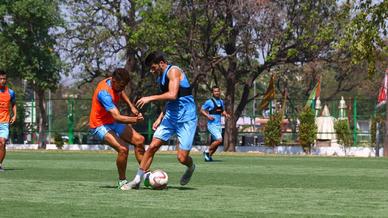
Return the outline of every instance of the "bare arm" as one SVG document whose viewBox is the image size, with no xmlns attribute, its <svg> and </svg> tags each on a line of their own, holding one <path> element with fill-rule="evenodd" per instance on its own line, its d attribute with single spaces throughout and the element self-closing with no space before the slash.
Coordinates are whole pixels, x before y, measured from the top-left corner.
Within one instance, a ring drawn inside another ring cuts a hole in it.
<svg viewBox="0 0 388 218">
<path fill-rule="evenodd" d="M 169 83 L 168 92 L 159 95 L 155 95 L 144 97 L 143 97 L 136 102 L 136 106 L 140 108 L 141 108 L 146 104 L 153 101 L 166 100 L 174 100 L 178 97 L 179 87 L 180 82 L 182 74 L 180 70 L 176 68 L 172 68 L 169 72 L 168 75 Z"/>
<path fill-rule="evenodd" d="M 152 129 L 155 131 L 160 124 L 164 116 L 164 112 L 162 111 L 159 116 L 155 121 L 152 126 Z"/>
<path fill-rule="evenodd" d="M 17 108 L 15 103 L 12 103 L 12 109 L 13 115 L 11 119 L 10 120 L 10 124 L 12 124 L 16 121 L 17 113 Z"/>
<path fill-rule="evenodd" d="M 138 122 L 144 120 L 143 116 L 141 114 L 137 114 L 139 115 L 133 117 L 121 115 L 118 109 L 116 108 L 114 108 L 110 110 L 109 111 L 113 117 L 117 122 L 129 124 L 137 123 Z"/>
<path fill-rule="evenodd" d="M 130 109 L 133 114 L 138 115 L 139 113 L 139 112 L 135 106 L 129 99 L 125 92 L 123 91 L 122 90 L 121 95 L 122 99 L 124 100 Z"/>
<path fill-rule="evenodd" d="M 208 111 L 204 110 L 201 108 L 200 110 L 201 114 L 205 116 L 206 117 L 208 118 L 206 119 L 213 120 L 215 119 L 213 117 L 209 115 Z"/>
</svg>

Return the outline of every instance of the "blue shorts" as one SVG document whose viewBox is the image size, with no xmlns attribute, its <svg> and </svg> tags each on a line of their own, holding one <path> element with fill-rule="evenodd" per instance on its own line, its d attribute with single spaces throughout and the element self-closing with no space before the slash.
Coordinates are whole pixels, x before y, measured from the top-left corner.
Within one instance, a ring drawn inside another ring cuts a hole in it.
<svg viewBox="0 0 388 218">
<path fill-rule="evenodd" d="M 171 138 L 170 137 L 176 134 L 178 138 L 179 144 L 179 148 L 182 150 L 190 151 L 192 147 L 193 142 L 197 126 L 197 119 L 192 120 L 180 123 L 178 123 L 169 119 L 164 118 L 154 134 L 153 137 L 157 138 L 163 141 L 167 141 Z"/>
<path fill-rule="evenodd" d="M 9 123 L 0 123 L 0 138 L 3 138 L 8 139 L 9 135 Z"/>
<path fill-rule="evenodd" d="M 209 131 L 213 140 L 222 141 L 222 127 L 219 125 L 208 125 L 207 128 L 208 126 L 208 131 Z"/>
<path fill-rule="evenodd" d="M 103 141 L 104 140 L 104 136 L 110 131 L 112 131 L 119 137 L 123 132 L 126 126 L 126 124 L 120 123 L 114 122 L 116 123 L 102 125 L 96 128 L 92 128 L 90 129 L 90 133 L 94 135 L 97 135 L 99 139 Z"/>
</svg>

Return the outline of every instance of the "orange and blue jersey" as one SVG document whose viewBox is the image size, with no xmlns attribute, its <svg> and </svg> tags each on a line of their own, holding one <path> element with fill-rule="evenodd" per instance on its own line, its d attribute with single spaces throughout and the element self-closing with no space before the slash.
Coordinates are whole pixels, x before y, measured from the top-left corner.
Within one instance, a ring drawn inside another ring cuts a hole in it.
<svg viewBox="0 0 388 218">
<path fill-rule="evenodd" d="M 10 117 L 10 108 L 11 104 L 15 104 L 16 97 L 15 96 L 15 92 L 11 89 L 6 86 L 4 88 L 0 89 L 0 123 L 9 123 Z"/>
<path fill-rule="evenodd" d="M 115 108 L 117 104 L 120 99 L 121 92 L 115 92 L 112 88 L 111 81 L 111 77 L 103 80 L 98 84 L 96 89 L 94 92 L 92 99 L 92 106 L 90 114 L 89 126 L 93 129 L 103 125 L 110 124 L 114 123 L 115 121 L 113 117 L 109 111 Z"/>
</svg>

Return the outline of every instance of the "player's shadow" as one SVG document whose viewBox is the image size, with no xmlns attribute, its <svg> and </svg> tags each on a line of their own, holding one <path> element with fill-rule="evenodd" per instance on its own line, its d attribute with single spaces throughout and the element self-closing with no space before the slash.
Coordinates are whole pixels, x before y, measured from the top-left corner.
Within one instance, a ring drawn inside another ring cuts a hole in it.
<svg viewBox="0 0 388 218">
<path fill-rule="evenodd" d="M 103 186 L 99 186 L 99 188 L 110 189 L 117 189 L 117 186 L 107 185 Z"/>
<path fill-rule="evenodd" d="M 214 162 L 225 162 L 222 160 L 217 159 L 215 160 L 209 161 L 205 161 L 205 163 L 209 163 L 210 164 Z"/>
<path fill-rule="evenodd" d="M 185 191 L 196 190 L 196 188 L 189 187 L 177 186 L 168 186 L 168 189 L 182 190 Z"/>
<path fill-rule="evenodd" d="M 185 191 L 195 190 L 197 189 L 189 187 L 175 186 L 168 186 L 167 190 L 170 189 L 180 190 Z M 99 188 L 108 189 L 117 189 L 117 186 L 107 185 L 103 185 L 105 186 L 99 186 Z M 152 189 L 148 188 L 141 187 L 140 190 L 142 189 L 146 190 L 150 190 Z M 161 191 L 163 191 L 162 189 Z"/>
<path fill-rule="evenodd" d="M 5 168 L 5 172 L 8 171 L 21 171 L 25 169 L 17 168 Z"/>
</svg>

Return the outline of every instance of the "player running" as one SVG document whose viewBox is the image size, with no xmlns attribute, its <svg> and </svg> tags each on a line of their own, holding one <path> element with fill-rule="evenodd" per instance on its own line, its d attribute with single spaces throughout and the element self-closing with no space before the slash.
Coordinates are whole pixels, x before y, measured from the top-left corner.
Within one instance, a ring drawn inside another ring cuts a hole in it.
<svg viewBox="0 0 388 218">
<path fill-rule="evenodd" d="M 207 127 L 213 141 L 209 146 L 209 147 L 204 153 L 204 158 L 205 162 L 213 161 L 212 156 L 215 152 L 217 150 L 218 146 L 222 144 L 222 132 L 221 119 L 221 115 L 225 116 L 227 119 L 231 116 L 225 111 L 224 106 L 224 101 L 220 98 L 221 94 L 220 88 L 215 85 L 212 89 L 212 98 L 208 99 L 201 107 L 201 114 L 205 116 L 208 120 Z"/>
<path fill-rule="evenodd" d="M 16 101 L 15 92 L 11 89 L 6 86 L 7 80 L 7 75 L 5 71 L 0 70 L 0 172 L 5 172 L 2 164 L 5 158 L 6 154 L 6 143 L 8 139 L 9 135 L 9 125 L 14 123 L 16 120 L 16 111 L 17 113 L 16 105 Z M 11 118 L 9 110 L 11 106 L 12 110 L 12 116 Z"/>
</svg>

